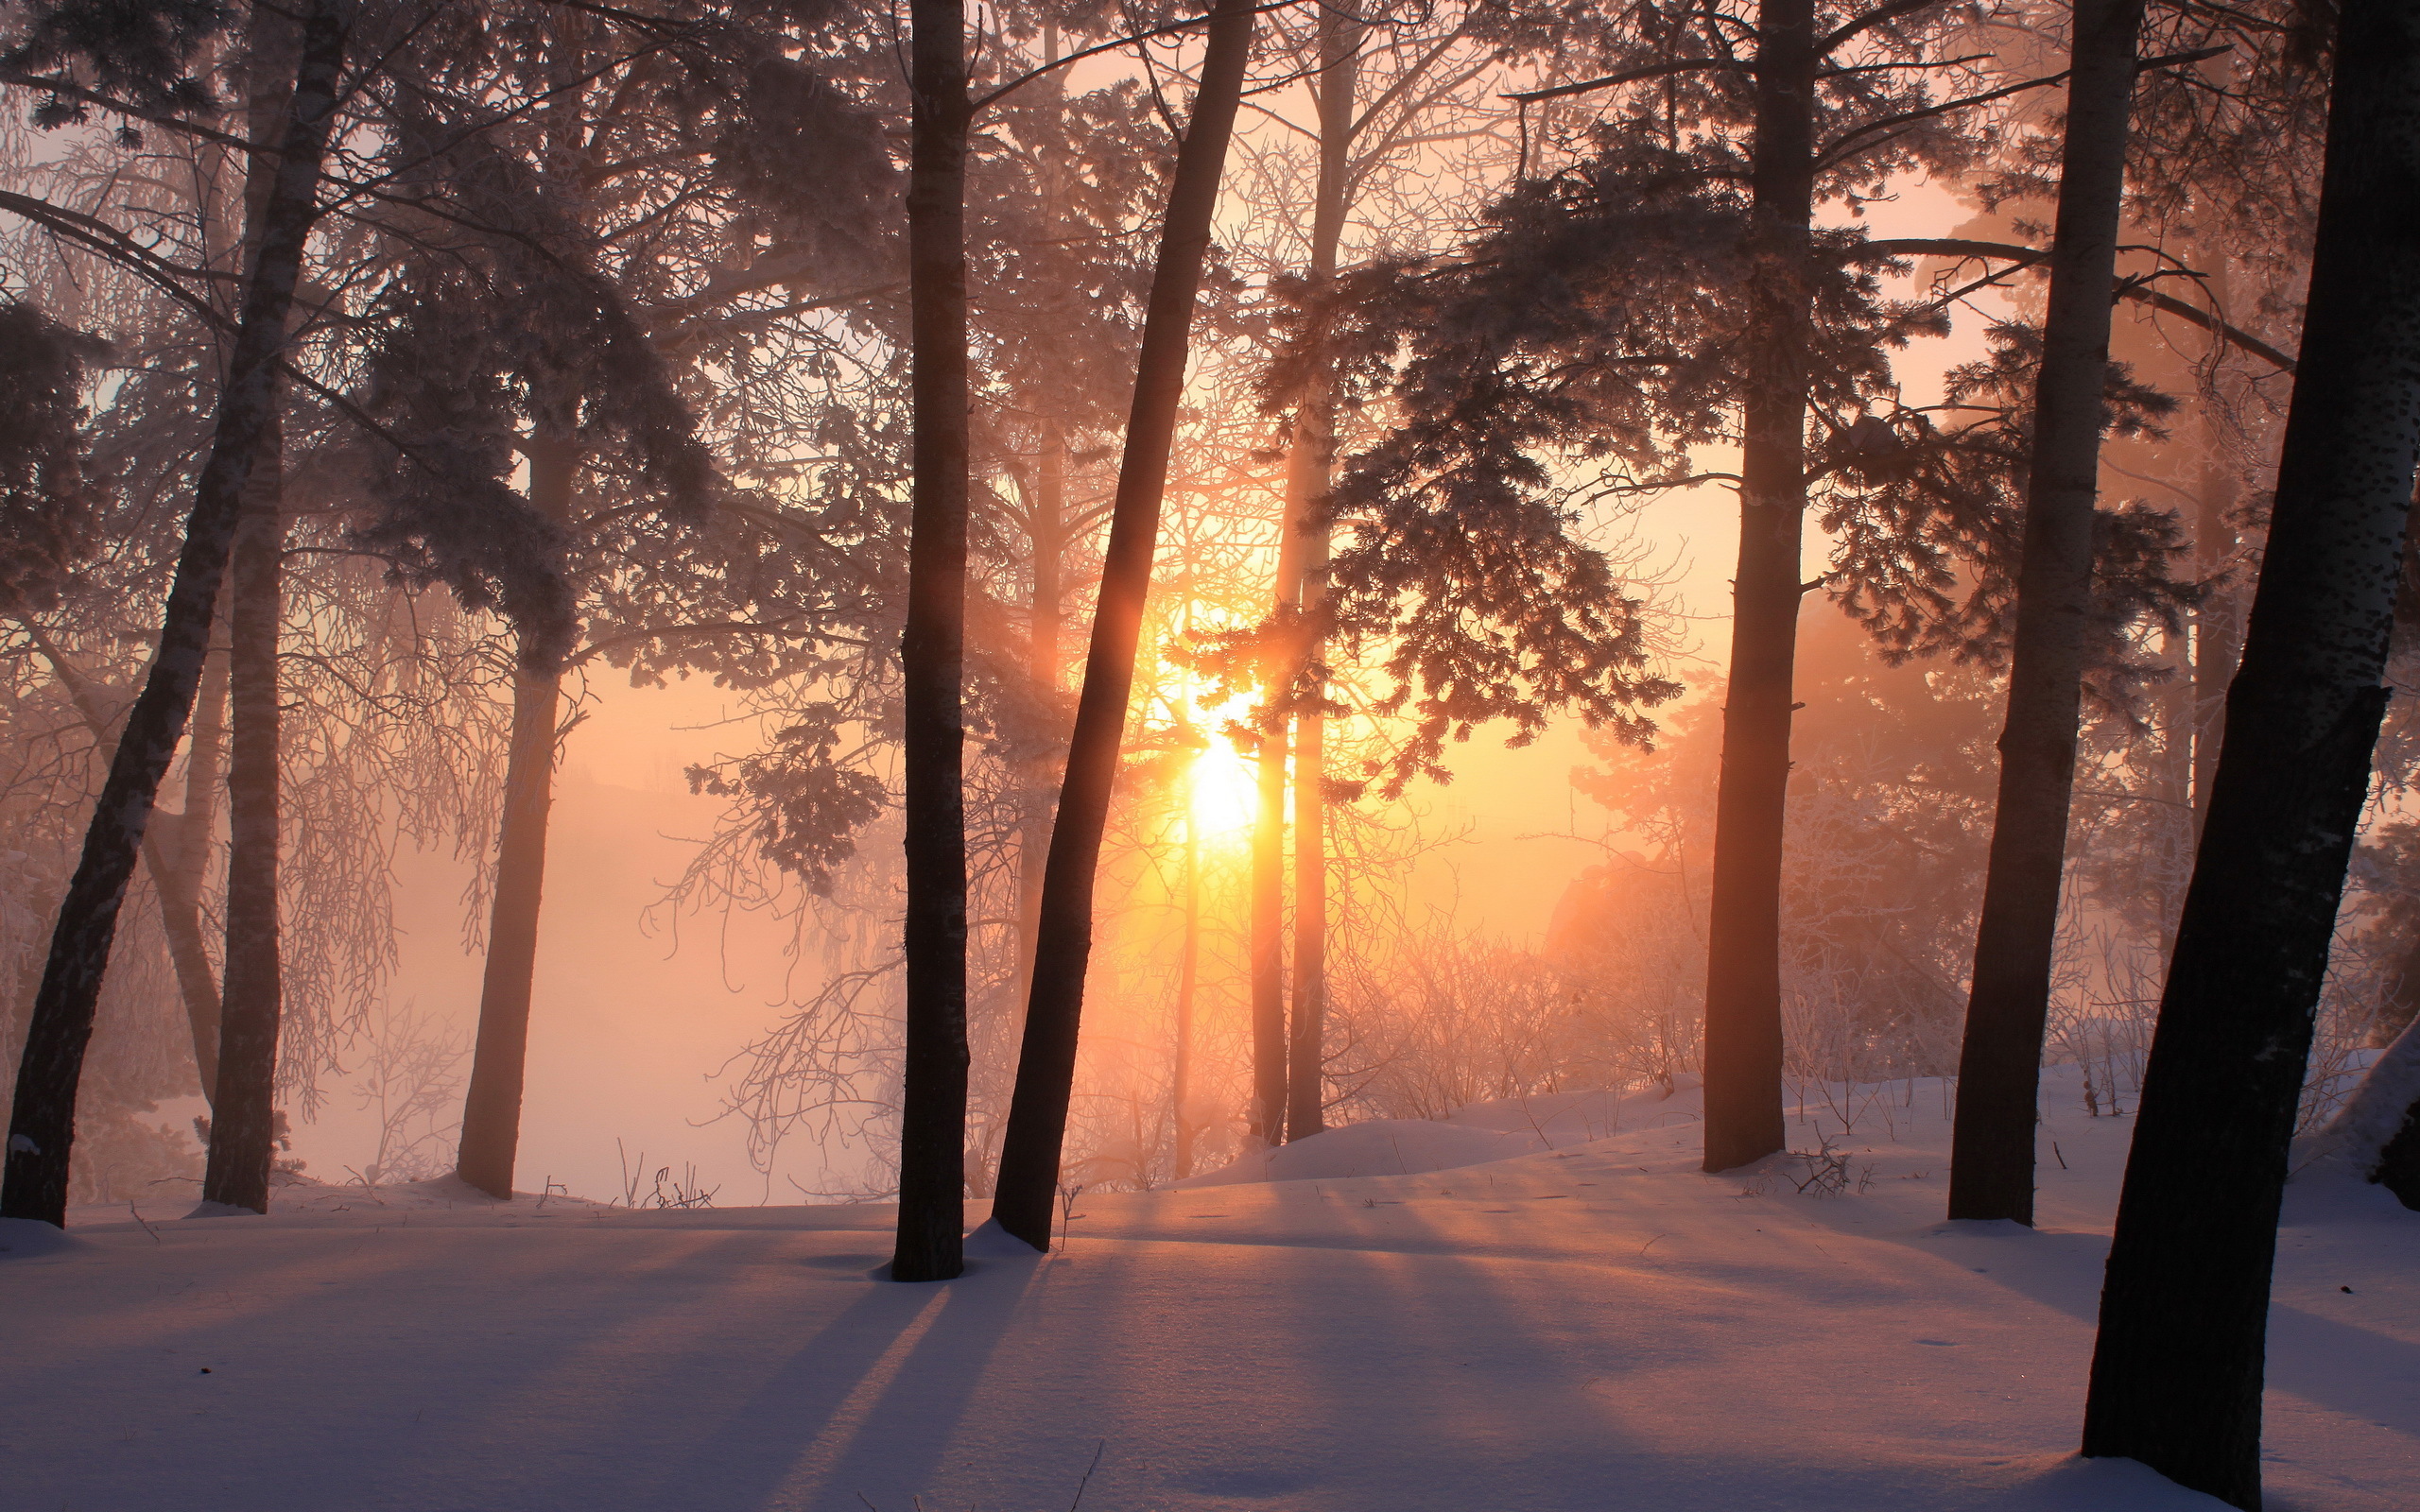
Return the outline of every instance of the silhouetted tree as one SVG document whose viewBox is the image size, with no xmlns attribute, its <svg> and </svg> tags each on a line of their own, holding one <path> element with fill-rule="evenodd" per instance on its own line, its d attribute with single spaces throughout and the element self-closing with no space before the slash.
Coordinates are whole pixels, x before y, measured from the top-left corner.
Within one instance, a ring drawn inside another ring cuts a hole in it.
<svg viewBox="0 0 2420 1512">
<path fill-rule="evenodd" d="M 1253 11 L 1247 0 L 1218 0 L 1207 17 L 1207 44 L 1192 111 L 1170 182 L 1086 668 L 1046 865 L 1029 999 L 1016 1083 L 995 1190 L 994 1216 L 1001 1228 L 1040 1250 L 1048 1247 L 1091 942 L 1094 881 L 1123 733 L 1200 283 L 1210 246 L 1211 222 L 1250 51 Z"/>
<path fill-rule="evenodd" d="M 2072 16 L 2063 160 L 2036 382 L 1997 802 L 1962 1057 L 1948 1211 L 1951 1217 L 2031 1220 L 2038 1074 L 2050 985 L 2093 597 L 2095 516 L 2116 266 L 2144 0 L 2081 0 Z"/>
<path fill-rule="evenodd" d="M 2225 735 L 2148 1064 L 2102 1296 L 2083 1442 L 2085 1454 L 2135 1457 L 2182 1484 L 2247 1509 L 2259 1506 L 2260 1418 L 2269 1285 L 2290 1134 L 2345 873 L 2388 691 L 2382 683 L 2420 441 L 2420 234 L 2401 209 L 2420 194 L 2420 14 L 2387 0 L 2352 0 L 2340 10 L 2323 190 L 2297 373 L 2262 569 L 2248 622 L 2242 664 L 2229 691 Z"/>
<path fill-rule="evenodd" d="M 406 266 L 378 295 L 372 404 L 406 449 L 402 464 L 370 470 L 381 514 L 360 536 L 417 582 L 446 581 L 469 606 L 501 610 L 517 637 L 513 728 L 480 1017 L 459 1155 L 462 1178 L 499 1196 L 510 1192 L 515 1154 L 563 677 L 589 661 L 769 680 L 793 655 L 815 661 L 830 603 L 881 578 L 876 562 L 838 575 L 813 517 L 757 496 L 732 498 L 698 432 L 701 409 L 720 416 L 735 460 L 761 476 L 784 471 L 760 435 L 755 398 L 784 350 L 751 298 L 813 280 L 816 263 L 851 236 L 885 171 L 866 115 L 808 63 L 782 56 L 787 15 L 726 14 L 703 27 L 666 25 L 663 66 L 638 66 L 596 18 L 557 11 L 534 26 L 507 12 L 460 11 L 416 39 L 409 61 L 422 84 L 398 103 L 389 137 L 402 191 L 392 196 Z M 821 821 L 792 832 L 799 856 L 828 853 L 862 817 L 863 793 L 845 782 L 822 784 L 840 808 L 838 836 Z M 626 167 L 639 162 L 683 186 L 665 210 L 667 183 Z M 710 362 L 728 375 L 711 393 L 699 370 Z M 529 462 L 526 489 L 510 486 L 518 454 Z"/>
<path fill-rule="evenodd" d="M 966 1019 L 967 885 L 962 710 L 968 510 L 968 357 L 965 184 L 969 118 L 963 12 L 959 0 L 916 0 L 911 15 L 912 149 L 908 198 L 912 318 L 914 442 L 908 623 L 901 651 L 907 878 L 906 923 L 907 1020 L 901 1118 L 899 1223 L 891 1277 L 902 1281 L 947 1280 L 960 1273 L 968 1055 Z"/>
<path fill-rule="evenodd" d="M 1325 958 L 1327 929 L 1325 681 L 1315 678 L 1295 715 L 1293 809 L 1295 831 L 1295 924 L 1289 1012 L 1287 1016 L 1284 1137 L 1290 1142 L 1321 1131 L 1324 1122 Z M 1314 299 L 1335 277 L 1356 163 L 1354 146 L 1360 111 L 1358 57 L 1369 29 L 1359 18 L 1322 9 L 1316 30 L 1319 152 L 1305 282 L 1306 293 Z M 1295 612 L 1316 624 L 1331 553 L 1330 527 L 1321 512 L 1331 483 L 1336 449 L 1336 382 L 1333 370 L 1319 364 L 1309 372 L 1295 412 L 1295 431 L 1288 454 L 1285 528 L 1297 557 L 1295 582 L 1280 568 L 1278 613 Z M 1289 690 L 1322 661 L 1321 647 L 1305 640 L 1273 682 Z M 1264 748 L 1264 763 L 1283 768 L 1283 734 L 1273 734 Z M 1271 828 L 1272 812 L 1265 785 L 1260 828 Z M 1255 830 L 1255 868 L 1265 843 Z M 1282 799 L 1272 816 L 1282 821 Z"/>
<path fill-rule="evenodd" d="M 277 1142 L 276 1061 L 284 1006 L 279 884 L 282 847 L 280 641 L 285 605 L 283 426 L 277 396 L 285 386 L 273 376 L 271 409 L 245 496 L 232 554 L 229 597 L 229 740 L 227 780 L 230 833 L 221 999 L 203 1200 L 265 1213 Z M 266 150 L 287 111 L 285 80 L 299 38 L 287 18 L 256 6 L 250 22 L 245 73 L 248 133 L 264 147 L 251 158 L 245 184 L 247 250 L 256 249 L 265 231 L 276 160 Z"/>
<path fill-rule="evenodd" d="M 238 522 L 244 488 L 271 425 L 277 368 L 307 233 L 316 216 L 321 159 L 336 107 L 348 26 L 334 0 L 319 0 L 307 14 L 278 172 L 264 210 L 260 243 L 224 385 L 210 461 L 204 466 L 151 670 L 130 715 L 59 919 L 18 1074 L 0 1214 L 63 1223 L 77 1084 L 120 906 L 157 790 L 182 736 L 201 675 L 214 609 Z M 144 9 L 112 9 L 112 28 L 95 31 L 74 50 L 94 53 L 130 40 L 136 48 L 155 46 L 161 17 Z M 145 75 L 154 85 L 177 92 L 169 54 Z M 45 22 L 83 9 L 60 8 Z"/>
<path fill-rule="evenodd" d="M 1855 232 L 1814 228 L 1818 202 L 1849 200 L 1903 167 L 1959 172 L 1988 144 L 1968 112 L 2024 85 L 1987 88 L 1959 54 L 1963 14 L 1947 6 L 1891 4 L 1820 15 L 1809 0 L 1772 0 L 1745 18 L 1642 11 L 1609 22 L 1515 14 L 1515 36 L 1608 62 L 1605 75 L 1529 93 L 1536 104 L 1615 91 L 1593 130 L 1594 153 L 1504 200 L 1488 233 L 1451 265 L 1399 275 L 1413 356 L 1392 393 L 1412 417 L 1405 434 L 1362 458 L 1339 490 L 1339 513 L 1378 521 L 1335 568 L 1345 613 L 1421 573 L 1446 574 L 1506 599 L 1513 583 L 1470 573 L 1443 536 L 1449 521 L 1476 539 L 1504 535 L 1542 545 L 1564 532 L 1546 497 L 1558 491 L 1531 449 L 1561 448 L 1580 462 L 1617 459 L 1610 486 L 1626 493 L 1700 481 L 1685 462 L 1688 445 L 1736 438 L 1741 511 L 1705 994 L 1706 1165 L 1724 1170 L 1781 1146 L 1779 903 L 1795 627 L 1802 595 L 1802 527 L 1812 492 L 1828 493 L 1827 524 L 1854 520 L 1889 468 L 1927 440 L 1925 416 L 1900 412 L 1891 395 L 1886 348 L 1940 321 L 1939 311 L 1881 302 Z M 1484 708 L 1446 658 L 1428 673 L 1431 687 L 1452 690 L 1414 744 L 1418 752 Z M 1647 726 L 1593 691 L 1576 705 L 1643 738 Z M 1517 525 L 1486 520 L 1501 499 L 1538 512 Z M 1594 659 L 1555 674 L 1568 687 L 1607 664 Z M 1973 92 L 1938 96 L 1936 78 Z"/>
</svg>

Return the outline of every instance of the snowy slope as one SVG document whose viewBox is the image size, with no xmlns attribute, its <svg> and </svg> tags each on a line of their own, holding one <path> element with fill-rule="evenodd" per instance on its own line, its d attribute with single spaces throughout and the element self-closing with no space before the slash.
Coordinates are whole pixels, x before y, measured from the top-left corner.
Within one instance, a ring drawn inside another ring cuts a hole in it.
<svg viewBox="0 0 2420 1512">
<path fill-rule="evenodd" d="M 1226 1168 L 1172 1183 L 1182 1189 L 1271 1181 L 1338 1179 L 1368 1176 L 1409 1175 L 1483 1164 L 1538 1151 L 1568 1149 L 1626 1128 L 1664 1127 L 1699 1120 L 1703 1103 L 1696 1077 L 1685 1077 L 1677 1088 L 1624 1097 L 1616 1092 L 1594 1091 L 1474 1104 L 1443 1120 L 1375 1120 L 1339 1127 L 1271 1149 L 1252 1152 Z"/>
<path fill-rule="evenodd" d="M 765 1209 L 646 1213 L 464 1201 L 151 1223 L 97 1213 L 53 1252 L 0 1256 L 0 1505 L 96 1509 L 679 1512 L 767 1508 L 839 1512 L 1060 1511 L 1168 1512 L 1264 1508 L 1323 1512 L 2135 1512 L 2217 1506 L 2128 1465 L 2070 1461 L 2099 1266 L 2128 1122 L 2087 1119 L 2055 1090 L 2046 1111 L 2044 1230 L 1940 1223 L 1944 1134 L 1935 1087 L 1832 1103 L 1857 1122 L 1792 1125 L 1806 1147 L 1826 1131 L 1848 1160 L 1846 1194 L 1800 1195 L 1801 1161 L 1743 1179 L 1701 1176 L 1685 1120 L 1450 1170 L 1082 1197 L 1059 1253 L 987 1261 L 960 1282 L 910 1288 L 876 1282 L 888 1215 L 882 1209 Z M 2420 1506 L 2420 1221 L 2372 1188 L 2297 1191 L 2281 1249 L 2270 1415 L 2273 1506 L 2295 1512 Z"/>
</svg>

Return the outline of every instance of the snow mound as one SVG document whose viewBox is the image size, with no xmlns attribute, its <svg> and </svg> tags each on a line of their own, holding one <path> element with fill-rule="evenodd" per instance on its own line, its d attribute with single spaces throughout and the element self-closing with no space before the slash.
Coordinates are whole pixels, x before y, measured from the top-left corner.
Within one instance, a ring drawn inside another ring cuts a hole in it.
<svg viewBox="0 0 2420 1512">
<path fill-rule="evenodd" d="M 1458 1109 L 1443 1121 L 1451 1125 L 1533 1136 L 1537 1147 L 1562 1148 L 1604 1138 L 1628 1129 L 1697 1122 L 1702 1118 L 1702 1081 L 1694 1074 L 1675 1074 L 1668 1087 L 1660 1082 L 1626 1091 L 1589 1090 L 1475 1103 Z"/>
<path fill-rule="evenodd" d="M 1037 1259 L 1041 1253 L 1024 1241 L 1010 1233 L 994 1220 L 987 1220 L 964 1236 L 963 1254 L 970 1259 Z"/>
<path fill-rule="evenodd" d="M 2221 1512 L 2226 1504 L 2210 1496 L 2185 1488 L 2136 1460 L 2113 1458 L 2092 1459 L 2067 1455 L 2040 1462 L 2038 1471 L 1990 1503 L 1996 1512 Z"/>
<path fill-rule="evenodd" d="M 40 1257 L 80 1246 L 82 1242 L 71 1237 L 58 1228 L 38 1220 L 0 1218 L 0 1260 Z"/>
<path fill-rule="evenodd" d="M 1464 1167 L 1513 1158 L 1545 1147 L 1535 1136 L 1426 1120 L 1378 1120 L 1334 1128 L 1275 1148 L 1250 1153 L 1225 1169 L 1173 1183 L 1183 1189 L 1283 1181 L 1404 1175 Z"/>
<path fill-rule="evenodd" d="M 183 1215 L 190 1219 L 226 1217 L 251 1217 L 261 1215 L 251 1209 L 217 1201 L 205 1199 L 201 1201 L 190 1211 Z"/>
<path fill-rule="evenodd" d="M 330 1183 L 304 1175 L 279 1173 L 269 1194 L 270 1215 L 444 1211 L 491 1213 L 510 1218 L 601 1214 L 610 1205 L 556 1193 L 543 1194 L 516 1193 L 510 1201 L 493 1198 L 449 1175 L 422 1181 L 366 1187 L 356 1183 Z M 191 1190 L 199 1183 L 174 1182 L 134 1202 L 78 1206 L 68 1211 L 70 1228 L 128 1224 L 130 1220 L 151 1223 L 192 1221 L 210 1223 L 260 1217 L 249 1210 L 197 1199 Z"/>
<path fill-rule="evenodd" d="M 413 1211 L 469 1209 L 524 1213 L 587 1212 L 604 1210 L 608 1205 L 558 1193 L 544 1194 L 515 1193 L 509 1201 L 492 1196 L 449 1175 L 420 1181 L 366 1187 L 355 1184 L 332 1184 L 306 1178 L 294 1179 L 272 1191 L 271 1212 L 329 1212 L 372 1209 Z"/>
<path fill-rule="evenodd" d="M 1679 1074 L 1669 1089 L 1659 1083 L 1635 1091 L 1584 1091 L 1469 1104 L 1443 1120 L 1376 1120 L 1340 1126 L 1273 1149 L 1251 1152 L 1226 1168 L 1173 1183 L 1182 1188 L 1419 1174 L 1483 1164 L 1548 1150 L 1566 1150 L 1631 1129 L 1697 1123 L 1703 1116 L 1699 1078 Z"/>
</svg>

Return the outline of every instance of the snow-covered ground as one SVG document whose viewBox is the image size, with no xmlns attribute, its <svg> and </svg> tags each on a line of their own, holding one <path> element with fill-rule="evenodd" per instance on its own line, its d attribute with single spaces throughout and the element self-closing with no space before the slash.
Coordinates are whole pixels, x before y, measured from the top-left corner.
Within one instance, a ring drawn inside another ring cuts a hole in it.
<svg viewBox="0 0 2420 1512">
<path fill-rule="evenodd" d="M 1941 1223 L 1945 1143 L 1939 1090 L 1928 1083 L 1824 1102 L 1856 1117 L 1791 1125 L 1802 1147 L 1829 1132 L 1847 1191 L 1800 1194 L 1808 1162 L 1785 1160 L 1744 1180 L 1695 1172 L 1694 1098 L 1582 1097 L 1468 1109 L 1416 1151 L 1398 1125 L 1339 1131 L 1279 1158 L 1306 1177 L 1080 1198 L 1058 1253 L 986 1260 L 957 1283 L 882 1284 L 887 1210 L 775 1208 L 631 1212 L 554 1198 L 494 1205 L 442 1184 L 380 1194 L 301 1185 L 274 1216 L 187 1220 L 90 1211 L 63 1240 L 5 1225 L 0 1286 L 0 1503 L 12 1511 L 490 1512 L 802 1508 L 821 1512 L 1060 1512 L 1203 1511 L 1234 1507 L 1346 1512 L 2092 1512 L 2218 1506 L 2127 1464 L 2071 1460 L 2101 1253 L 2130 1121 L 2088 1118 L 2056 1078 L 2047 1097 L 2041 1230 Z M 2420 1219 L 2371 1187 L 2296 1190 L 2280 1246 L 2269 1408 L 2271 1505 L 2290 1512 L 2420 1507 Z"/>
</svg>

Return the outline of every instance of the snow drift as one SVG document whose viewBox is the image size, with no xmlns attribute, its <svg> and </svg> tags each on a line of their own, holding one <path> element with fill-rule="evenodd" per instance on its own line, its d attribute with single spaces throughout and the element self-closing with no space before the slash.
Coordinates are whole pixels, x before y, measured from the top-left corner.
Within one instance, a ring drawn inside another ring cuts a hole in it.
<svg viewBox="0 0 2420 1512">
<path fill-rule="evenodd" d="M 1703 1117 L 1699 1078 L 1680 1075 L 1669 1089 L 1658 1085 L 1644 1092 L 1588 1091 L 1471 1104 L 1443 1120 L 1374 1120 L 1343 1125 L 1273 1148 L 1250 1152 L 1228 1167 L 1172 1184 L 1182 1189 L 1262 1182 L 1409 1175 L 1467 1167 L 1534 1153 L 1571 1147 L 1628 1129 L 1694 1124 Z"/>
</svg>

